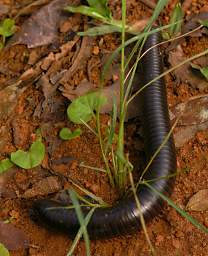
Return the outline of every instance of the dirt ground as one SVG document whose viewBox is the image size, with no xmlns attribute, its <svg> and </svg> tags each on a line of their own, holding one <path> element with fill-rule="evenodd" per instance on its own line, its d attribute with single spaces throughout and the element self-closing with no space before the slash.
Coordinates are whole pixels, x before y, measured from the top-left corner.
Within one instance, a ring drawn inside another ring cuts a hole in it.
<svg viewBox="0 0 208 256">
<path fill-rule="evenodd" d="M 96 172 L 87 168 L 79 167 L 79 160 L 90 166 L 102 167 L 103 163 L 100 154 L 99 143 L 97 139 L 87 128 L 83 128 L 83 135 L 70 141 L 62 141 L 58 136 L 60 129 L 66 126 L 73 129 L 80 126 L 75 126 L 67 120 L 66 109 L 73 94 L 77 93 L 76 89 L 87 80 L 95 89 L 98 85 L 101 69 L 109 55 L 120 43 L 119 34 L 82 39 L 75 34 L 87 26 L 89 20 L 79 15 L 66 15 L 57 23 L 58 32 L 53 43 L 30 48 L 36 39 L 23 45 L 24 40 L 23 36 L 18 38 L 0 53 L 0 158 L 3 159 L 18 149 L 27 149 L 33 140 L 36 129 L 40 127 L 46 148 L 46 155 L 42 165 L 29 171 L 15 167 L 0 176 L 0 221 L 11 219 L 11 224 L 24 232 L 29 241 L 29 247 L 11 251 L 11 256 L 66 256 L 72 242 L 67 236 L 48 231 L 34 223 L 29 217 L 28 213 L 33 201 L 37 198 L 44 197 L 55 197 L 62 190 L 73 187 L 71 179 L 96 194 L 108 202 L 112 202 L 117 198 L 116 191 L 111 188 L 105 174 Z M 186 130 L 178 125 L 174 133 L 177 143 L 177 163 L 180 174 L 176 176 L 176 181 L 171 198 L 180 208 L 185 209 L 188 201 L 195 193 L 203 189 L 208 189 L 208 125 L 197 127 L 192 135 L 180 143 L 182 131 L 186 136 Z M 147 231 L 158 256 L 208 256 L 208 235 L 199 230 L 182 217 L 171 207 L 166 205 L 162 213 L 147 224 Z M 91 241 L 91 256 L 145 256 L 150 255 L 150 250 L 142 230 L 136 234 L 108 240 L 96 241 Z M 208 90 L 208 82 L 196 84 L 181 78 L 179 73 L 170 73 L 166 78 L 169 107 L 173 114 L 176 105 L 198 96 L 207 96 Z M 43 7 L 43 4 L 25 9 L 31 3 L 40 1 L 16 0 L 0 0 L 0 20 L 18 15 L 16 20 L 18 32 L 31 14 Z M 139 131 L 141 123 L 139 117 L 135 117 L 126 124 L 126 145 L 135 164 L 141 167 L 135 160 L 143 157 L 141 137 Z M 185 38 L 180 44 L 185 57 L 189 57 L 206 49 L 208 44 L 208 33 L 203 33 L 198 36 Z M 128 21 L 134 23 L 140 19 L 149 17 L 153 10 L 138 0 L 129 0 L 127 4 L 127 11 Z M 186 16 L 206 12 L 208 18 L 208 0 L 196 0 L 194 1 L 183 1 Z M 208 211 L 188 211 L 189 214 L 208 227 Z M 118 80 L 118 63 L 115 62 L 108 75 L 107 84 L 109 85 Z M 170 12 L 175 5 L 177 1 L 171 2 L 161 15 L 159 20 L 165 24 L 169 21 Z M 109 4 L 115 18 L 121 18 L 120 1 L 112 0 Z M 85 244 L 81 241 L 74 254 L 76 256 L 85 256 Z M 171 66 L 168 60 L 168 53 L 163 46 L 165 70 Z M 108 120 L 108 115 L 104 114 L 101 118 L 103 130 Z M 53 1 L 41 1 L 46 4 Z M 44 181 L 43 185 L 39 185 L 40 181 Z M 52 178 L 51 184 L 47 178 Z M 24 13 L 19 13 L 24 9 Z"/>
</svg>

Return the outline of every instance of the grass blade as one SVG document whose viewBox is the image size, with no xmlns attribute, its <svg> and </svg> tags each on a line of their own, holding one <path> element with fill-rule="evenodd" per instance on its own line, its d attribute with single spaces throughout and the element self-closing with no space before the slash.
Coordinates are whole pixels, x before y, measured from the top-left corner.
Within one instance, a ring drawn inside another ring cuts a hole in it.
<svg viewBox="0 0 208 256">
<path fill-rule="evenodd" d="M 208 234 L 208 230 L 204 225 L 200 223 L 190 215 L 179 207 L 170 199 L 166 196 L 157 190 L 152 186 L 149 183 L 145 182 L 144 183 L 145 185 L 155 193 L 157 194 L 172 207 L 183 217 L 185 218 L 197 228 L 202 231 Z"/>
<path fill-rule="evenodd" d="M 76 7 L 72 6 L 68 6 L 64 9 L 67 11 L 74 13 L 80 13 L 80 14 L 95 18 L 96 19 L 101 20 L 105 19 L 101 14 L 97 12 L 97 8 L 96 10 L 95 8 L 82 5 Z"/>
<path fill-rule="evenodd" d="M 104 66 L 102 71 L 101 78 L 101 84 L 103 84 L 104 78 L 105 78 L 110 66 L 114 59 L 119 53 L 122 49 L 124 47 L 126 47 L 139 40 L 147 36 L 166 29 L 167 29 L 174 25 L 173 24 L 170 24 L 163 26 L 152 30 L 148 32 L 144 32 L 139 34 L 127 40 L 126 40 L 124 45 L 120 45 L 111 55 Z"/>
<path fill-rule="evenodd" d="M 84 239 L 86 248 L 86 256 L 90 256 L 90 241 L 89 237 L 85 223 L 84 218 L 79 202 L 76 194 L 73 190 L 69 190 L 71 200 L 72 200 L 73 205 L 74 205 L 78 220 L 79 220 L 80 226 L 82 229 Z"/>
<path fill-rule="evenodd" d="M 171 37 L 174 35 L 179 33 L 180 31 L 181 33 L 181 27 L 183 19 L 184 14 L 180 3 L 177 3 L 175 7 L 171 16 L 170 23 L 174 23 L 178 21 L 179 21 L 178 23 L 169 28 L 169 33 Z"/>
<path fill-rule="evenodd" d="M 91 28 L 90 28 L 86 31 L 82 32 L 78 32 L 78 35 L 83 36 L 95 36 L 107 34 L 117 32 L 121 32 L 121 28 L 113 25 L 100 25 L 102 26 L 98 26 Z"/>
<path fill-rule="evenodd" d="M 141 212 L 141 205 L 137 196 L 136 189 L 133 179 L 132 174 L 133 173 L 129 172 L 129 176 L 132 189 L 135 199 L 136 204 L 138 209 L 140 213 L 140 219 L 141 225 L 145 235 L 145 237 L 150 248 L 152 255 L 155 255 L 155 251 L 153 246 L 150 240 L 149 236 L 147 232 L 145 221 L 143 216 Z"/>
<path fill-rule="evenodd" d="M 83 234 L 83 227 L 80 227 L 80 228 L 75 238 L 67 255 L 68 256 L 73 256 L 73 253 L 77 245 Z M 89 212 L 84 220 L 84 225 L 86 228 L 94 212 L 94 210 L 97 208 L 92 208 Z"/>
<path fill-rule="evenodd" d="M 71 178 L 70 181 L 75 187 L 76 187 L 90 197 L 104 207 L 110 206 L 108 204 L 102 200 L 102 198 L 95 195 L 91 192 L 75 183 Z"/>
</svg>

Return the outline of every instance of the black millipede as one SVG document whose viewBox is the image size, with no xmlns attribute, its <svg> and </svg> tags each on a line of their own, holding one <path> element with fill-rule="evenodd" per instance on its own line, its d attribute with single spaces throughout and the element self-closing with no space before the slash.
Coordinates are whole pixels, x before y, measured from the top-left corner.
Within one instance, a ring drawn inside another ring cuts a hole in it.
<svg viewBox="0 0 208 256">
<path fill-rule="evenodd" d="M 165 81 L 162 77 L 145 88 L 142 93 L 143 105 L 143 123 L 145 134 L 145 153 L 148 161 L 163 142 L 170 130 L 170 123 L 168 110 Z M 95 209 L 87 228 L 90 239 L 107 238 L 130 233 L 135 232 L 141 227 L 140 218 L 140 213 L 138 209 L 133 196 L 132 197 L 123 199 L 111 207 Z M 61 203 L 48 199 L 41 199 L 34 202 L 32 208 L 33 216 L 40 222 L 58 231 L 62 231 L 66 233 L 71 237 L 75 236 L 80 227 L 80 225 L 74 209 L 67 209 L 63 208 Z M 144 176 L 145 180 L 154 180 L 151 184 L 155 189 L 164 194 L 170 195 L 173 185 L 173 179 L 158 179 L 162 176 L 168 176 L 175 172 L 176 168 L 176 156 L 173 138 L 171 136 L 154 159 Z M 155 193 L 146 186 L 139 186 L 137 193 L 141 206 L 141 211 L 144 217 L 147 222 L 159 213 L 163 206 L 163 202 L 159 195 Z M 163 72 L 163 65 L 159 47 L 157 46 L 150 50 L 144 56 L 142 60 L 143 84 L 147 84 Z M 143 48 L 143 52 L 160 42 L 160 33 L 154 33 L 147 38 Z M 89 208 L 83 207 L 82 209 L 84 216 L 89 212 Z"/>
</svg>

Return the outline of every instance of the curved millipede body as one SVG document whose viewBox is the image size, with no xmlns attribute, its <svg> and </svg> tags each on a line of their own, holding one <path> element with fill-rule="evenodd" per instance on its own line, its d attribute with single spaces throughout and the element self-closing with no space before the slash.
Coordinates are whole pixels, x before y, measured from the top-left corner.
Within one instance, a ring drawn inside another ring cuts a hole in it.
<svg viewBox="0 0 208 256">
<path fill-rule="evenodd" d="M 148 162 L 155 152 L 162 143 L 170 130 L 170 123 L 169 118 L 165 84 L 162 78 L 148 85 L 143 92 L 143 104 L 145 139 L 145 146 Z M 87 228 L 90 239 L 105 238 L 109 238 L 118 235 L 122 235 L 136 231 L 141 226 L 139 210 L 136 205 L 134 196 L 121 200 L 112 207 L 102 208 L 98 208 L 94 211 Z M 36 218 L 51 228 L 68 233 L 69 236 L 74 237 L 79 229 L 80 225 L 74 209 L 70 209 L 60 208 L 61 204 L 52 200 L 46 199 L 42 199 L 34 202 L 32 210 Z M 176 171 L 176 157 L 174 143 L 171 136 L 158 154 L 145 174 L 144 179 L 150 180 L 154 179 L 151 185 L 160 192 L 168 195 L 171 191 L 173 181 L 169 179 L 157 179 L 163 176 L 167 176 Z M 145 220 L 147 221 L 159 213 L 162 207 L 163 203 L 161 198 L 146 186 L 140 186 L 137 192 L 141 205 L 141 210 Z M 142 60 L 144 84 L 159 76 L 163 71 L 162 61 L 159 49 L 157 45 L 145 55 Z M 143 51 L 145 51 L 154 45 L 158 44 L 160 40 L 160 35 L 156 33 L 149 36 L 145 43 Z M 84 216 L 90 211 L 86 207 L 82 209 Z M 50 210 L 51 206 L 54 210 Z"/>
</svg>

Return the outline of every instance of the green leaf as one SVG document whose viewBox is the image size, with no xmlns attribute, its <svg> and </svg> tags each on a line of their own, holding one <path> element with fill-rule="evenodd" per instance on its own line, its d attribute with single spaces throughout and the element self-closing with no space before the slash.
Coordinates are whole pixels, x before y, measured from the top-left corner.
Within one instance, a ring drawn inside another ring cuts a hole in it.
<svg viewBox="0 0 208 256">
<path fill-rule="evenodd" d="M 0 28 L 0 35 L 5 36 L 3 37 L 8 37 L 14 34 L 15 30 L 15 21 L 12 19 L 8 19 L 10 18 L 6 19 L 1 23 Z"/>
<path fill-rule="evenodd" d="M 22 150 L 18 150 L 15 152 L 11 153 L 11 161 L 17 165 L 18 166 L 25 169 L 30 169 L 37 166 L 41 164 L 42 160 L 44 159 L 45 151 L 45 147 L 43 143 L 41 141 L 37 140 L 38 141 L 33 142 L 28 152 L 26 152 Z"/>
<path fill-rule="evenodd" d="M 64 140 L 70 140 L 74 138 L 78 137 L 82 134 L 82 130 L 80 129 L 79 128 L 72 132 L 69 128 L 62 128 L 59 134 L 60 138 Z"/>
<path fill-rule="evenodd" d="M 65 10 L 73 13 L 78 13 L 88 16 L 92 17 L 96 19 L 103 20 L 106 18 L 102 15 L 94 8 L 82 5 L 81 5 L 77 7 L 70 6 L 66 7 Z"/>
<path fill-rule="evenodd" d="M 9 256 L 10 255 L 9 252 L 6 248 L 1 242 L 0 244 L 0 255 L 3 256 Z"/>
<path fill-rule="evenodd" d="M 208 66 L 204 67 L 203 68 L 198 65 L 191 63 L 191 67 L 200 71 L 203 76 L 208 80 Z"/>
<path fill-rule="evenodd" d="M 98 26 L 88 29 L 88 30 L 83 32 L 79 32 L 78 35 L 83 36 L 95 36 L 102 35 L 110 33 L 119 32 L 121 32 L 121 28 L 119 27 L 117 27 L 113 25 L 100 25 L 102 26 Z"/>
<path fill-rule="evenodd" d="M 0 174 L 6 171 L 13 166 L 13 163 L 7 158 L 8 159 L 1 160 L 0 163 Z"/>
<path fill-rule="evenodd" d="M 97 10 L 97 12 L 101 14 L 102 16 L 110 18 L 111 16 L 111 15 L 110 11 L 107 5 L 108 1 L 106 0 L 87 0 L 89 5 Z"/>
<path fill-rule="evenodd" d="M 90 121 L 94 113 L 94 111 L 96 111 L 107 102 L 107 98 L 99 93 L 100 92 L 91 92 L 76 99 L 70 104 L 67 110 L 67 114 L 69 119 L 73 122 L 77 124 L 81 124 L 83 123 L 82 121 L 86 122 Z"/>
<path fill-rule="evenodd" d="M 170 23 L 170 24 L 174 24 L 169 28 L 169 33 L 171 37 L 174 35 L 178 34 L 181 30 L 182 21 L 184 14 L 180 3 L 177 3 L 175 7 L 171 16 Z"/>
<path fill-rule="evenodd" d="M 201 72 L 208 81 L 208 66 L 200 69 Z"/>
<path fill-rule="evenodd" d="M 199 20 L 199 23 L 208 28 L 208 20 Z"/>
</svg>

